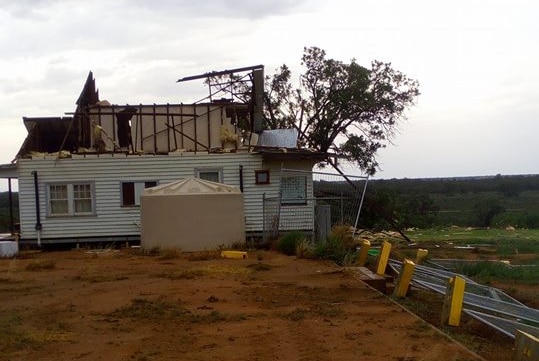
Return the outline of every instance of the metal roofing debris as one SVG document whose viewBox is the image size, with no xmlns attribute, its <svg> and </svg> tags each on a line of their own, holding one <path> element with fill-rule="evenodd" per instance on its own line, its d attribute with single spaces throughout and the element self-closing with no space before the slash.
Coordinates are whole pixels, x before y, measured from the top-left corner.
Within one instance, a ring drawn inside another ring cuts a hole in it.
<svg viewBox="0 0 539 361">
<path fill-rule="evenodd" d="M 297 143 L 298 133 L 297 129 L 274 129 L 272 130 L 265 130 L 261 133 L 259 137 L 258 146 L 265 147 L 295 148 L 297 148 Z"/>
<path fill-rule="evenodd" d="M 513 338 L 517 329 L 521 329 L 535 336 L 539 336 L 539 310 L 527 306 L 498 289 L 480 284 L 462 275 L 447 270 L 419 265 L 417 265 L 412 280 L 413 285 L 445 295 L 448 279 L 458 275 L 466 280 L 466 285 L 463 311 L 480 321 L 496 329 Z M 390 266 L 397 272 L 401 268 L 402 262 L 395 260 L 390 260 Z"/>
<path fill-rule="evenodd" d="M 251 71 L 253 70 L 262 69 L 265 67 L 262 65 L 254 65 L 256 66 L 251 66 L 231 69 L 227 70 L 219 71 L 214 71 L 206 73 L 190 76 L 184 77 L 177 80 L 177 82 L 181 82 L 193 80 L 206 78 L 224 75 L 227 75 L 239 72 Z"/>
</svg>

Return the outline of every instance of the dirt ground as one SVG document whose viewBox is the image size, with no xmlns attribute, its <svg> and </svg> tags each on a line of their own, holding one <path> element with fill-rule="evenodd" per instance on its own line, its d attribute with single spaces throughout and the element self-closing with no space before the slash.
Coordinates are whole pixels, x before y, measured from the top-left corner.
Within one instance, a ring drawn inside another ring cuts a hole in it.
<svg viewBox="0 0 539 361">
<path fill-rule="evenodd" d="M 135 249 L 107 250 L 96 251 L 80 250 L 56 252 L 23 252 L 17 259 L 0 259 L 0 360 L 261 360 L 330 360 L 461 361 L 482 360 L 478 356 L 381 294 L 359 281 L 354 272 L 326 262 L 298 259 L 267 251 L 250 252 L 248 259 L 220 259 L 211 254 L 182 254 L 171 252 L 153 256 L 143 255 Z M 498 352 L 493 360 L 510 359 Z"/>
</svg>

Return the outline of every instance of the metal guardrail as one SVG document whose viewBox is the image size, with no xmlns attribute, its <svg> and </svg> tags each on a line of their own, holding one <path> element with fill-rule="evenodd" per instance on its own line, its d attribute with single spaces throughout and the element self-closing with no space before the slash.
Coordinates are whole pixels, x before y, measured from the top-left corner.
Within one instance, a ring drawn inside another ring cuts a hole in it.
<svg viewBox="0 0 539 361">
<path fill-rule="evenodd" d="M 510 337 L 515 338 L 515 334 L 516 330 L 522 330 L 539 338 L 539 310 L 527 306 L 496 288 L 479 284 L 467 277 L 447 270 L 424 266 L 420 265 L 416 265 L 412 280 L 412 284 L 418 287 L 430 290 L 445 295 L 446 293 L 446 286 L 449 278 L 456 276 L 464 278 L 466 282 L 463 311 L 472 317 L 489 326 L 492 327 Z M 398 273 L 401 267 L 402 262 L 395 260 L 390 260 L 388 264 Z"/>
</svg>

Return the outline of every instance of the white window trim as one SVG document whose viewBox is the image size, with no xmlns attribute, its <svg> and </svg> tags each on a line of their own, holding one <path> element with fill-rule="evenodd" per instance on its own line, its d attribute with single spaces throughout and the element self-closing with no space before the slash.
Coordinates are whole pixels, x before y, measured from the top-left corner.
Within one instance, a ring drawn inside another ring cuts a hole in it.
<svg viewBox="0 0 539 361">
<path fill-rule="evenodd" d="M 46 183 L 46 195 L 47 217 L 74 217 L 95 216 L 96 212 L 95 197 L 95 186 L 93 181 L 81 181 L 79 182 L 58 182 Z M 68 212 L 66 213 L 58 214 L 52 213 L 51 206 L 50 186 L 67 186 L 67 194 Z M 74 185 L 90 185 L 91 199 L 91 212 L 75 212 L 75 208 L 74 203 L 75 203 L 74 192 Z"/>
<path fill-rule="evenodd" d="M 220 183 L 224 183 L 223 178 L 223 169 L 218 167 L 209 167 L 205 168 L 203 167 L 201 168 L 195 168 L 195 177 L 201 179 L 200 177 L 200 173 L 218 173 L 218 182 Z"/>
</svg>

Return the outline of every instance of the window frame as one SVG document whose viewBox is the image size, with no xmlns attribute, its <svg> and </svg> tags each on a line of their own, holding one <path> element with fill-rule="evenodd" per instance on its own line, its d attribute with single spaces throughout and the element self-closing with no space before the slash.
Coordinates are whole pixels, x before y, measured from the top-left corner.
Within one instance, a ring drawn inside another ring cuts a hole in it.
<svg viewBox="0 0 539 361">
<path fill-rule="evenodd" d="M 223 178 L 223 168 L 217 167 L 201 167 L 199 168 L 195 168 L 195 177 L 204 180 L 215 182 L 214 180 L 210 180 L 200 177 L 201 172 L 202 173 L 217 173 L 218 177 L 217 183 L 224 183 Z"/>
<path fill-rule="evenodd" d="M 265 185 L 270 184 L 270 170 L 268 169 L 258 169 L 260 170 L 255 170 L 255 184 L 258 185 Z M 266 176 L 266 180 L 260 180 L 259 176 L 264 175 Z"/>
<path fill-rule="evenodd" d="M 46 197 L 47 217 L 57 218 L 58 217 L 78 217 L 93 216 L 96 214 L 95 195 L 95 185 L 93 181 L 77 181 L 75 182 L 54 182 L 46 183 Z M 65 202 L 67 211 L 62 213 L 55 212 L 54 213 L 52 203 L 56 201 L 61 201 Z M 90 201 L 90 211 L 77 211 L 76 201 Z M 56 198 L 53 194 L 53 188 L 57 187 L 65 187 L 65 198 Z M 90 188 L 87 190 L 82 190 L 82 192 L 88 192 L 86 197 L 75 196 L 80 194 L 80 190 L 75 190 L 76 186 L 84 186 Z"/>
<path fill-rule="evenodd" d="M 281 206 L 303 206 L 307 205 L 307 177 L 302 175 L 298 176 L 285 176 L 281 177 L 280 183 L 281 195 Z M 290 180 L 288 181 L 293 182 L 296 184 L 291 184 L 287 187 L 282 183 L 286 180 Z M 294 194 L 300 197 L 293 197 Z M 288 193 L 285 196 L 285 191 Z M 290 193 L 293 196 L 289 196 Z"/>
<path fill-rule="evenodd" d="M 125 208 L 140 207 L 140 198 L 144 190 L 144 189 L 152 187 L 159 185 L 159 182 L 156 180 L 140 180 L 134 181 L 131 180 L 127 181 L 120 181 L 120 207 Z M 133 184 L 133 204 L 126 204 L 124 198 L 125 191 L 123 187 L 129 184 Z"/>
</svg>

